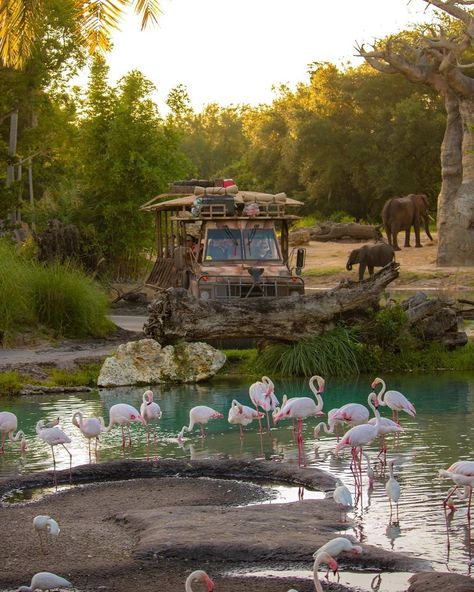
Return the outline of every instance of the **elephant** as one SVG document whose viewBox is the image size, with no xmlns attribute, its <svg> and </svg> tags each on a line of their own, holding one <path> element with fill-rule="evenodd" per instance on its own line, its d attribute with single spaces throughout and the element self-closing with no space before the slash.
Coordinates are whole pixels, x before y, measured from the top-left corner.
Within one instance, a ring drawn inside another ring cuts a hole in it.
<svg viewBox="0 0 474 592">
<path fill-rule="evenodd" d="M 373 275 L 374 271 L 374 267 L 383 267 L 390 263 L 395 257 L 394 247 L 383 242 L 373 244 L 365 245 L 358 249 L 353 250 L 350 254 L 346 266 L 347 271 L 351 271 L 353 264 L 359 264 L 359 281 L 362 281 L 364 277 L 365 269 L 368 268 L 369 274 Z"/>
<path fill-rule="evenodd" d="M 382 211 L 382 220 L 387 236 L 388 241 L 393 247 L 395 251 L 401 250 L 397 242 L 397 235 L 399 231 L 405 230 L 405 247 L 410 247 L 410 232 L 411 226 L 414 226 L 416 247 L 422 247 L 420 240 L 420 226 L 422 221 L 426 233 L 429 239 L 433 240 L 429 230 L 429 221 L 428 212 L 429 208 L 428 197 L 424 194 L 411 194 L 404 197 L 397 197 L 387 200 L 384 205 Z"/>
</svg>

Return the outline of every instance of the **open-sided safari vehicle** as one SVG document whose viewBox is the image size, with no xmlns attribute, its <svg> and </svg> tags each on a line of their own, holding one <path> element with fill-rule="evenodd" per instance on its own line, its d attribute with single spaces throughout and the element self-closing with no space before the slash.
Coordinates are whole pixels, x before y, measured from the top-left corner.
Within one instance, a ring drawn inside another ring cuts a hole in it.
<svg viewBox="0 0 474 592">
<path fill-rule="evenodd" d="M 303 249 L 290 253 L 288 238 L 290 224 L 300 217 L 287 213 L 289 208 L 301 205 L 301 202 L 288 198 L 283 194 L 274 195 L 254 192 L 241 191 L 235 186 L 210 186 L 209 182 L 188 181 L 175 183 L 170 189 L 170 193 L 158 196 L 142 206 L 142 210 L 156 213 L 157 259 L 147 281 L 148 285 L 161 288 L 180 287 L 187 289 L 192 295 L 203 300 L 260 297 L 283 297 L 304 293 L 304 282 L 300 276 L 305 254 Z"/>
</svg>

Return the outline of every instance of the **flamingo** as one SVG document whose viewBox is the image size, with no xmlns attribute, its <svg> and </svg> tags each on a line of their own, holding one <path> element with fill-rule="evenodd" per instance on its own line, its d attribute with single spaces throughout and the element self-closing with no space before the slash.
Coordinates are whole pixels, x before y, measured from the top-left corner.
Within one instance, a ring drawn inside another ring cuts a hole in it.
<svg viewBox="0 0 474 592">
<path fill-rule="evenodd" d="M 323 589 L 319 580 L 318 575 L 318 571 L 319 567 L 322 563 L 326 563 L 328 566 L 328 573 L 330 568 L 332 570 L 336 573 L 338 569 L 338 565 L 335 559 L 328 553 L 323 551 L 314 554 L 313 575 L 314 583 L 316 592 L 323 592 Z"/>
<path fill-rule="evenodd" d="M 243 405 L 234 399 L 231 404 L 231 407 L 228 414 L 228 422 L 233 425 L 238 424 L 240 428 L 240 438 L 243 439 L 243 426 L 247 426 L 249 424 L 255 419 L 261 419 L 264 414 L 248 406 Z"/>
<path fill-rule="evenodd" d="M 379 432 L 380 419 L 380 415 L 378 411 L 378 401 L 375 393 L 371 393 L 368 397 L 368 403 L 375 415 L 376 420 L 375 424 L 364 424 L 356 426 L 350 429 L 336 446 L 335 449 L 338 452 L 345 447 L 350 446 L 352 450 L 352 455 L 351 470 L 354 476 L 356 487 L 360 489 L 362 485 L 361 480 L 361 458 L 358 457 L 357 450 L 359 448 L 362 454 L 362 447 L 373 441 L 377 436 Z M 359 477 L 356 476 L 357 466 L 359 470 Z"/>
<path fill-rule="evenodd" d="M 470 526 L 470 513 L 472 493 L 472 489 L 474 486 L 474 461 L 463 460 L 453 463 L 448 469 L 439 471 L 439 476 L 445 478 L 451 479 L 455 485 L 450 488 L 446 497 L 443 501 L 444 510 L 446 515 L 446 507 L 449 507 L 453 513 L 456 509 L 453 503 L 448 501 L 459 487 L 465 487 L 464 499 L 465 498 L 469 497 L 467 517 Z"/>
<path fill-rule="evenodd" d="M 375 476 L 374 472 L 371 466 L 371 463 L 370 458 L 366 452 L 362 452 L 362 455 L 365 457 L 367 465 L 367 474 L 369 482 L 369 490 L 373 488 L 373 487 Z"/>
<path fill-rule="evenodd" d="M 39 572 L 33 576 L 30 586 L 21 586 L 16 592 L 33 592 L 36 590 L 48 591 L 60 588 L 71 588 L 74 586 L 68 580 L 49 572 Z"/>
<path fill-rule="evenodd" d="M 91 457 L 91 439 L 95 437 L 95 452 L 97 458 L 97 447 L 100 433 L 105 430 L 105 426 L 102 417 L 98 418 L 88 418 L 84 419 L 82 412 L 76 411 L 72 417 L 72 421 L 73 425 L 80 429 L 84 437 L 88 439 L 89 461 Z"/>
<path fill-rule="evenodd" d="M 321 394 L 324 390 L 325 382 L 322 377 L 315 375 L 310 378 L 309 385 L 316 398 L 316 402 L 311 397 L 298 397 L 289 399 L 274 418 L 275 424 L 282 419 L 292 418 L 298 420 L 297 439 L 299 453 L 303 447 L 302 424 L 303 419 L 312 416 L 318 416 L 325 415 L 321 412 L 323 405 L 323 401 Z M 318 384 L 318 389 L 313 385 L 316 380 Z"/>
<path fill-rule="evenodd" d="M 47 515 L 37 515 L 33 520 L 33 526 L 40 540 L 41 549 L 44 551 L 42 533 L 45 533 L 46 537 L 50 536 L 54 538 L 58 536 L 60 532 L 59 524 L 54 519 Z"/>
<path fill-rule="evenodd" d="M 193 592 L 192 587 L 193 582 L 202 582 L 206 584 L 209 592 L 212 592 L 214 589 L 214 584 L 212 580 L 211 580 L 206 572 L 202 570 L 196 570 L 189 575 L 186 580 L 185 585 L 185 592 Z"/>
<path fill-rule="evenodd" d="M 223 417 L 223 414 L 216 411 L 210 407 L 202 405 L 203 406 L 197 406 L 192 408 L 189 413 L 189 426 L 184 426 L 178 436 L 178 441 L 182 440 L 185 431 L 190 432 L 192 431 L 195 424 L 200 425 L 201 435 L 204 439 L 205 435 L 204 428 L 204 424 L 207 424 L 209 420 L 214 419 L 219 419 Z"/>
<path fill-rule="evenodd" d="M 23 431 L 19 431 L 14 435 L 15 430 L 17 430 L 18 421 L 15 414 L 7 411 L 0 412 L 0 433 L 2 434 L 0 450 L 0 453 L 4 453 L 4 447 L 7 436 L 11 442 L 17 442 L 21 438 L 20 446 L 22 452 L 26 451 L 26 443 L 25 436 Z"/>
<path fill-rule="evenodd" d="M 399 423 L 399 419 L 398 415 L 399 411 L 403 411 L 413 417 L 416 415 L 416 408 L 401 392 L 392 390 L 386 391 L 386 384 L 383 379 L 376 377 L 371 385 L 372 389 L 377 385 L 381 383 L 382 387 L 378 394 L 378 403 L 382 406 L 387 406 L 392 409 L 393 419 L 396 423 Z"/>
<path fill-rule="evenodd" d="M 344 509 L 348 508 L 353 506 L 352 497 L 350 490 L 344 485 L 339 478 L 336 482 L 337 487 L 335 489 L 333 493 L 333 498 L 336 504 L 342 507 L 341 514 Z M 346 522 L 346 516 L 344 520 Z"/>
<path fill-rule="evenodd" d="M 56 487 L 57 485 L 56 462 L 54 452 L 54 446 L 61 445 L 70 456 L 70 484 L 72 481 L 72 455 L 66 447 L 65 444 L 70 443 L 71 439 L 59 428 L 57 426 L 45 429 L 43 420 L 39 420 L 36 425 L 36 432 L 40 439 L 52 447 L 51 448 L 53 459 L 54 483 Z"/>
<path fill-rule="evenodd" d="M 349 403 L 344 405 L 333 413 L 332 417 L 332 421 L 344 422 L 352 426 L 363 424 L 367 422 L 370 416 L 368 409 L 364 405 L 357 403 Z"/>
<path fill-rule="evenodd" d="M 379 425 L 380 444 L 379 453 L 379 458 L 383 453 L 384 459 L 384 465 L 386 459 L 387 447 L 385 443 L 385 435 L 392 433 L 397 433 L 405 431 L 399 424 L 392 420 L 388 418 L 381 417 Z M 375 418 L 373 418 L 368 421 L 369 424 L 375 425 Z"/>
<path fill-rule="evenodd" d="M 109 425 L 103 430 L 109 433 L 115 424 L 120 425 L 122 432 L 122 448 L 125 448 L 125 440 L 124 427 L 126 424 L 127 428 L 129 441 L 129 446 L 132 446 L 130 430 L 130 423 L 137 422 L 144 424 L 144 419 L 134 407 L 128 404 L 120 403 L 112 406 L 109 411 Z"/>
<path fill-rule="evenodd" d="M 146 428 L 147 438 L 147 442 L 149 445 L 149 433 L 148 426 L 151 422 L 160 420 L 162 415 L 161 409 L 159 405 L 153 400 L 153 391 L 147 389 L 143 394 L 143 400 L 142 404 L 140 408 L 140 413 L 143 418 Z M 154 438 L 156 443 L 156 432 L 154 432 Z"/>
<path fill-rule="evenodd" d="M 279 405 L 278 400 L 274 394 L 274 384 L 270 378 L 264 375 L 261 380 L 254 383 L 249 387 L 249 396 L 252 403 L 258 412 L 259 407 L 265 412 L 267 420 L 267 430 L 270 431 L 268 412 L 273 410 Z M 259 418 L 260 433 L 262 430 L 261 422 Z"/>
<path fill-rule="evenodd" d="M 385 488 L 389 499 L 390 505 L 390 517 L 389 521 L 391 525 L 392 523 L 392 502 L 396 504 L 396 522 L 393 523 L 397 527 L 399 522 L 398 513 L 398 502 L 400 497 L 401 491 L 400 485 L 394 477 L 394 462 L 392 459 L 389 463 L 389 479 L 386 483 Z"/>
<path fill-rule="evenodd" d="M 344 537 L 335 537 L 320 547 L 313 555 L 316 564 L 317 558 L 322 555 L 325 556 L 327 555 L 333 558 L 343 552 L 347 552 L 358 555 L 362 554 L 363 550 L 361 546 L 355 545 L 348 539 Z M 330 569 L 331 569 L 336 573 L 338 569 L 337 563 L 335 561 L 335 567 L 328 564 Z M 319 590 L 317 586 L 315 590 Z"/>
</svg>

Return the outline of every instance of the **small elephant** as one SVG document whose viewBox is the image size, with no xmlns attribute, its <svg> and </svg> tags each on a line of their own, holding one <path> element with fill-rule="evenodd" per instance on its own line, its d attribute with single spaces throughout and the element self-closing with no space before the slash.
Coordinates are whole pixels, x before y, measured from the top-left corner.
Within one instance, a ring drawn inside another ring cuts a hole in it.
<svg viewBox="0 0 474 592">
<path fill-rule="evenodd" d="M 362 281 L 364 277 L 365 269 L 368 268 L 369 274 L 373 275 L 374 271 L 374 267 L 384 267 L 395 259 L 395 253 L 393 247 L 383 242 L 379 242 L 371 245 L 365 245 L 358 249 L 353 250 L 350 254 L 346 266 L 347 271 L 351 271 L 353 264 L 359 264 L 359 281 Z"/>
<path fill-rule="evenodd" d="M 429 208 L 428 197 L 424 194 L 411 194 L 404 197 L 397 197 L 387 200 L 384 205 L 382 211 L 382 220 L 387 236 L 388 241 L 396 251 L 400 249 L 397 242 L 397 233 L 403 230 L 405 231 L 405 247 L 410 247 L 410 234 L 411 226 L 414 227 L 416 247 L 422 247 L 420 240 L 420 227 L 422 222 L 429 240 L 433 240 L 429 230 L 429 219 L 428 214 Z"/>
</svg>

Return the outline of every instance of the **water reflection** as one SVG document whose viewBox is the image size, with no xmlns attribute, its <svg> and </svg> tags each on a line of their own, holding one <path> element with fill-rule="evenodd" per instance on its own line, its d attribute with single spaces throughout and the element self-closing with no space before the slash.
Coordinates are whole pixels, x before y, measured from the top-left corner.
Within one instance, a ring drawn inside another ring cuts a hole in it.
<svg viewBox="0 0 474 592">
<path fill-rule="evenodd" d="M 389 523 L 390 511 L 385 486 L 388 476 L 377 460 L 378 443 L 367 449 L 375 471 L 375 481 L 371 490 L 364 470 L 361 496 L 348 516 L 353 522 L 352 532 L 359 540 L 397 551 L 408 552 L 438 561 L 442 570 L 447 560 L 450 569 L 464 573 L 471 551 L 471 538 L 467 530 L 465 502 L 461 502 L 450 523 L 451 550 L 447 557 L 445 522 L 441 503 L 450 485 L 437 478 L 438 468 L 445 468 L 458 459 L 474 458 L 472 447 L 474 404 L 474 374 L 442 374 L 435 375 L 386 375 L 387 388 L 401 390 L 416 406 L 418 413 L 416 419 L 403 414 L 401 421 L 406 430 L 400 437 L 398 447 L 394 449 L 393 437 L 389 437 L 389 459 L 401 455 L 403 462 L 396 467 L 396 477 L 401 486 L 399 527 Z M 205 385 L 165 385 L 154 388 L 155 398 L 163 411 L 156 444 L 152 437 L 147 447 L 144 426 L 132 425 L 133 446 L 122 451 L 120 427 L 100 436 L 98 462 L 121 458 L 204 458 L 273 459 L 298 464 L 298 452 L 291 423 L 283 421 L 270 435 L 258 433 L 256 425 L 247 426 L 241 442 L 238 426 L 229 426 L 225 419 L 233 397 L 248 405 L 248 384 L 234 382 Z M 0 456 L 0 475 L 4 476 L 52 468 L 50 449 L 35 437 L 35 425 L 40 418 L 48 421 L 60 416 L 60 428 L 73 440 L 69 446 L 75 466 L 89 462 L 87 442 L 71 422 L 73 412 L 81 410 L 86 417 L 104 417 L 107 421 L 109 408 L 118 402 L 128 403 L 139 409 L 144 388 L 126 387 L 92 393 L 6 399 L 1 408 L 17 414 L 20 428 L 26 432 L 29 450 L 23 459 L 18 453 L 18 448 L 7 443 L 5 454 Z M 304 428 L 305 454 L 308 464 L 328 470 L 343 481 L 355 495 L 352 477 L 348 469 L 350 455 L 346 452 L 335 455 L 336 437 L 325 435 L 316 443 L 311 435 L 317 419 L 310 419 Z M 362 376 L 349 381 L 328 380 L 324 398 L 326 411 L 349 402 L 366 402 L 373 376 Z M 188 423 L 189 409 L 198 404 L 208 405 L 225 415 L 224 419 L 211 422 L 206 426 L 207 438 L 201 439 L 197 434 L 186 437 L 180 446 L 176 437 L 182 426 Z M 289 397 L 309 394 L 308 381 L 302 380 L 275 381 L 277 396 L 286 393 Z M 67 468 L 70 460 L 64 451 L 57 450 L 58 468 Z M 390 411 L 383 407 L 382 413 L 387 417 Z"/>
</svg>

